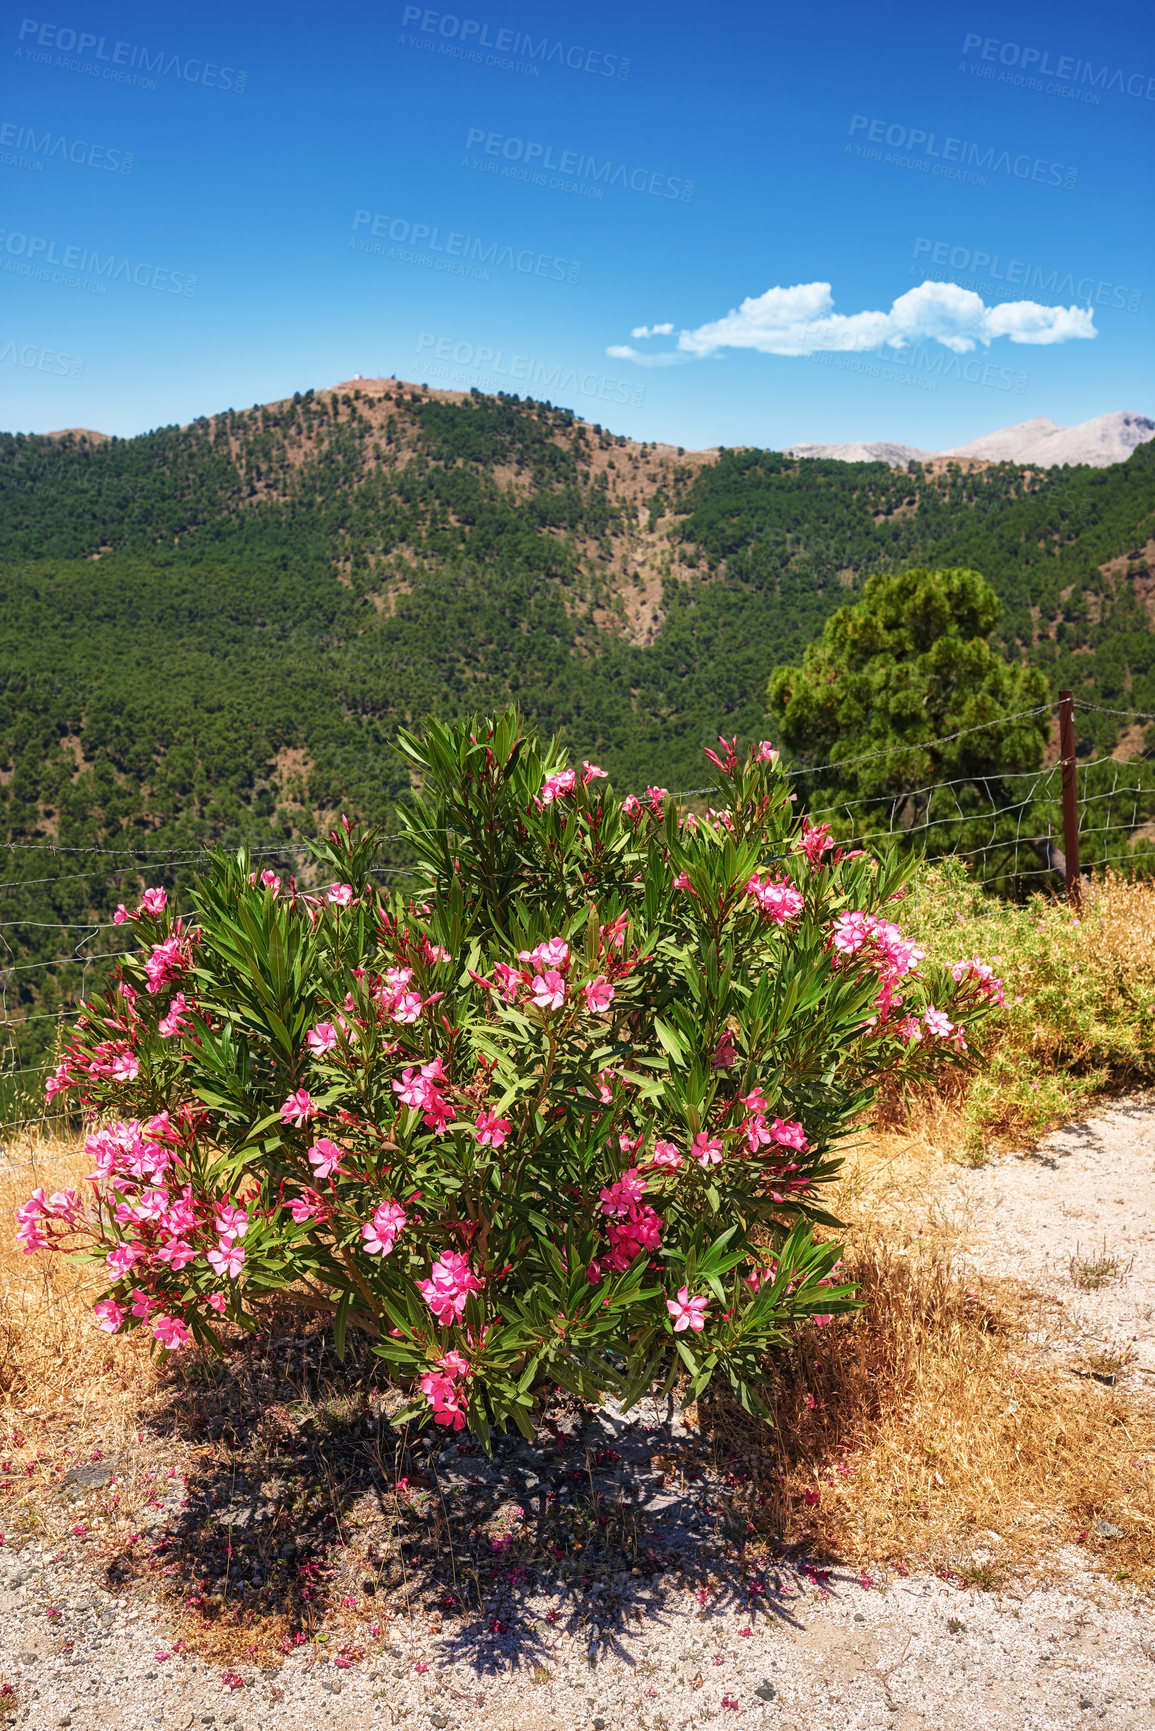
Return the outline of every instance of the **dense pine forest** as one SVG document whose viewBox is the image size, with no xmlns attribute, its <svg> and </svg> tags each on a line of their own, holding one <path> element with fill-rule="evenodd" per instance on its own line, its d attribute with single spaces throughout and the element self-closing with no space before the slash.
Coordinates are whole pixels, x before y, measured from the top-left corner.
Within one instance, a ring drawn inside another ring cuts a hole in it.
<svg viewBox="0 0 1155 1731">
<path fill-rule="evenodd" d="M 795 660 L 872 572 L 966 565 L 986 576 L 1004 604 L 997 645 L 1092 703 L 1154 712 L 1155 445 L 1106 470 L 932 464 L 902 472 L 746 449 L 695 454 L 629 442 L 545 402 L 436 392 L 391 381 L 368 381 L 130 438 L 0 436 L 0 841 L 7 845 L 0 897 L 0 955 L 10 1068 L 37 1064 L 56 1040 L 55 1015 L 97 971 L 58 960 L 65 948 L 86 956 L 116 949 L 116 929 L 94 930 L 146 880 L 179 889 L 201 842 L 247 840 L 285 867 L 304 860 L 303 839 L 342 808 L 386 823 L 408 783 L 390 744 L 397 725 L 518 701 L 528 718 L 607 767 L 620 787 L 694 788 L 701 779 L 701 748 L 720 732 L 761 735 L 772 668 Z M 1111 750 L 1126 723 L 1102 714 L 1080 720 L 1085 747 Z"/>
</svg>

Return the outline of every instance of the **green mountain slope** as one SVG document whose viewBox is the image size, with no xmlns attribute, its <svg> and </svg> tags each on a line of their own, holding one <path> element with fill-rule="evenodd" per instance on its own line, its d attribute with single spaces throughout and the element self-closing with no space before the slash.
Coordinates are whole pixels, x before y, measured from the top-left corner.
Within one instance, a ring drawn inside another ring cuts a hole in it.
<svg viewBox="0 0 1155 1731">
<path fill-rule="evenodd" d="M 181 868 L 134 857 L 245 836 L 290 863 L 302 837 L 339 808 L 386 819 L 406 781 L 388 746 L 398 723 L 518 700 L 533 722 L 558 730 L 627 786 L 694 787 L 701 778 L 701 747 L 720 731 L 759 734 L 770 668 L 795 657 L 872 570 L 916 564 L 973 565 L 1004 598 L 1004 646 L 1094 702 L 1155 711 L 1149 561 L 1155 550 L 1155 450 L 1148 444 L 1116 468 L 1031 472 L 1008 465 L 895 471 L 746 450 L 696 454 L 630 443 L 548 404 L 424 391 L 392 381 L 367 381 L 129 439 L 0 436 L 0 841 L 9 845 L 1 894 L 8 1019 L 50 1015 L 76 991 L 82 966 L 58 964 L 65 935 L 48 927 L 97 917 L 136 893 L 141 872 L 179 888 Z M 54 1038 L 48 1018 L 19 1030 L 25 1056 Z M 113 929 L 88 940 L 88 950 L 115 947 Z M 1102 717 L 1095 737 L 1113 743 L 1116 725 Z"/>
</svg>

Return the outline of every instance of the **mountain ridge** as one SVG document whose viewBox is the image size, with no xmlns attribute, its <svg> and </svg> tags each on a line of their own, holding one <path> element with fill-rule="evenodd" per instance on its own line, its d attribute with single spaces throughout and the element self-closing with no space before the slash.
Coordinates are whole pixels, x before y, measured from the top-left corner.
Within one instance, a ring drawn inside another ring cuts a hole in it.
<svg viewBox="0 0 1155 1731">
<path fill-rule="evenodd" d="M 1009 462 L 1046 468 L 1083 465 L 1102 468 L 1125 460 L 1138 445 L 1155 438 L 1155 419 L 1122 409 L 1102 415 L 1066 429 L 1048 418 L 1040 417 L 986 434 L 968 443 L 935 452 L 886 441 L 828 445 L 809 443 L 785 447 L 785 454 L 803 458 L 846 461 L 884 461 L 896 469 L 917 462 L 939 466 L 954 459 L 983 463 Z"/>
</svg>

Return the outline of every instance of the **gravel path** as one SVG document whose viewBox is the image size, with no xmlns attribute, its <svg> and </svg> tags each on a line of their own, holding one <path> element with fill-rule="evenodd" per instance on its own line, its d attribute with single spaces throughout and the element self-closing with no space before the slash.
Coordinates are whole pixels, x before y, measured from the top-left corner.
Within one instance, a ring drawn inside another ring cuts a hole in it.
<svg viewBox="0 0 1155 1731">
<path fill-rule="evenodd" d="M 515 1522 L 537 1496 L 565 1498 L 590 1471 L 590 1493 L 607 1499 L 645 1482 L 648 1520 L 643 1566 L 591 1584 L 571 1575 L 541 1592 L 513 1590 L 508 1624 L 429 1610 L 380 1618 L 384 1639 L 365 1636 L 361 1662 L 345 1663 L 312 1644 L 269 1668 L 226 1671 L 182 1653 L 146 1594 L 111 1595 L 84 1542 L 0 1547 L 0 1675 L 13 1692 L 0 1700 L 17 1726 L 103 1731 L 232 1727 L 239 1731 L 390 1727 L 459 1731 L 492 1724 L 506 1731 L 678 1731 L 701 1724 L 836 1731 L 933 1727 L 938 1731 L 1061 1731 L 1077 1725 L 1155 1729 L 1155 1599 L 1087 1574 L 1085 1552 L 1057 1555 L 1048 1583 L 999 1593 L 967 1592 L 937 1576 L 857 1576 L 795 1564 L 767 1570 L 760 1598 L 739 1589 L 725 1537 L 724 1483 L 679 1486 L 652 1471 L 657 1448 L 674 1454 L 688 1433 L 662 1406 L 622 1418 L 609 1409 L 589 1416 L 579 1433 L 586 1471 L 578 1474 L 553 1452 L 507 1441 L 493 1466 L 448 1444 L 435 1457 L 438 1495 L 456 1507 L 497 1497 Z M 944 1196 L 982 1272 L 1031 1279 L 1052 1302 L 1039 1339 L 1080 1374 L 1141 1378 L 1155 1366 L 1155 1105 L 1142 1101 L 1115 1107 L 1049 1137 L 1036 1153 L 944 1173 Z M 143 1536 L 164 1538 L 183 1507 L 179 1477 L 151 1510 Z M 86 1511 L 84 1482 L 73 1486 L 78 1516 Z M 1094 1263 L 1091 1286 L 1071 1276 Z"/>
</svg>

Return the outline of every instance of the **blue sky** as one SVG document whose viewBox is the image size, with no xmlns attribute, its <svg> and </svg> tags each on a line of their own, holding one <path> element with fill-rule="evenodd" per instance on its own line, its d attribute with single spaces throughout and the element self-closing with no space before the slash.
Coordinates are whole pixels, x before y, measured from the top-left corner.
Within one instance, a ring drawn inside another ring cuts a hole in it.
<svg viewBox="0 0 1155 1731">
<path fill-rule="evenodd" d="M 1068 425 L 1117 408 L 1153 413 L 1151 164 L 1155 107 L 1155 39 L 1136 8 L 1010 5 L 770 8 L 465 1 L 457 13 L 402 4 L 152 5 L 76 0 L 75 10 L 10 12 L 0 39 L 4 97 L 0 106 L 0 427 L 38 432 L 72 425 L 125 434 L 366 374 L 543 396 L 633 437 L 699 446 L 888 438 L 935 450 L 1038 415 Z"/>
</svg>

